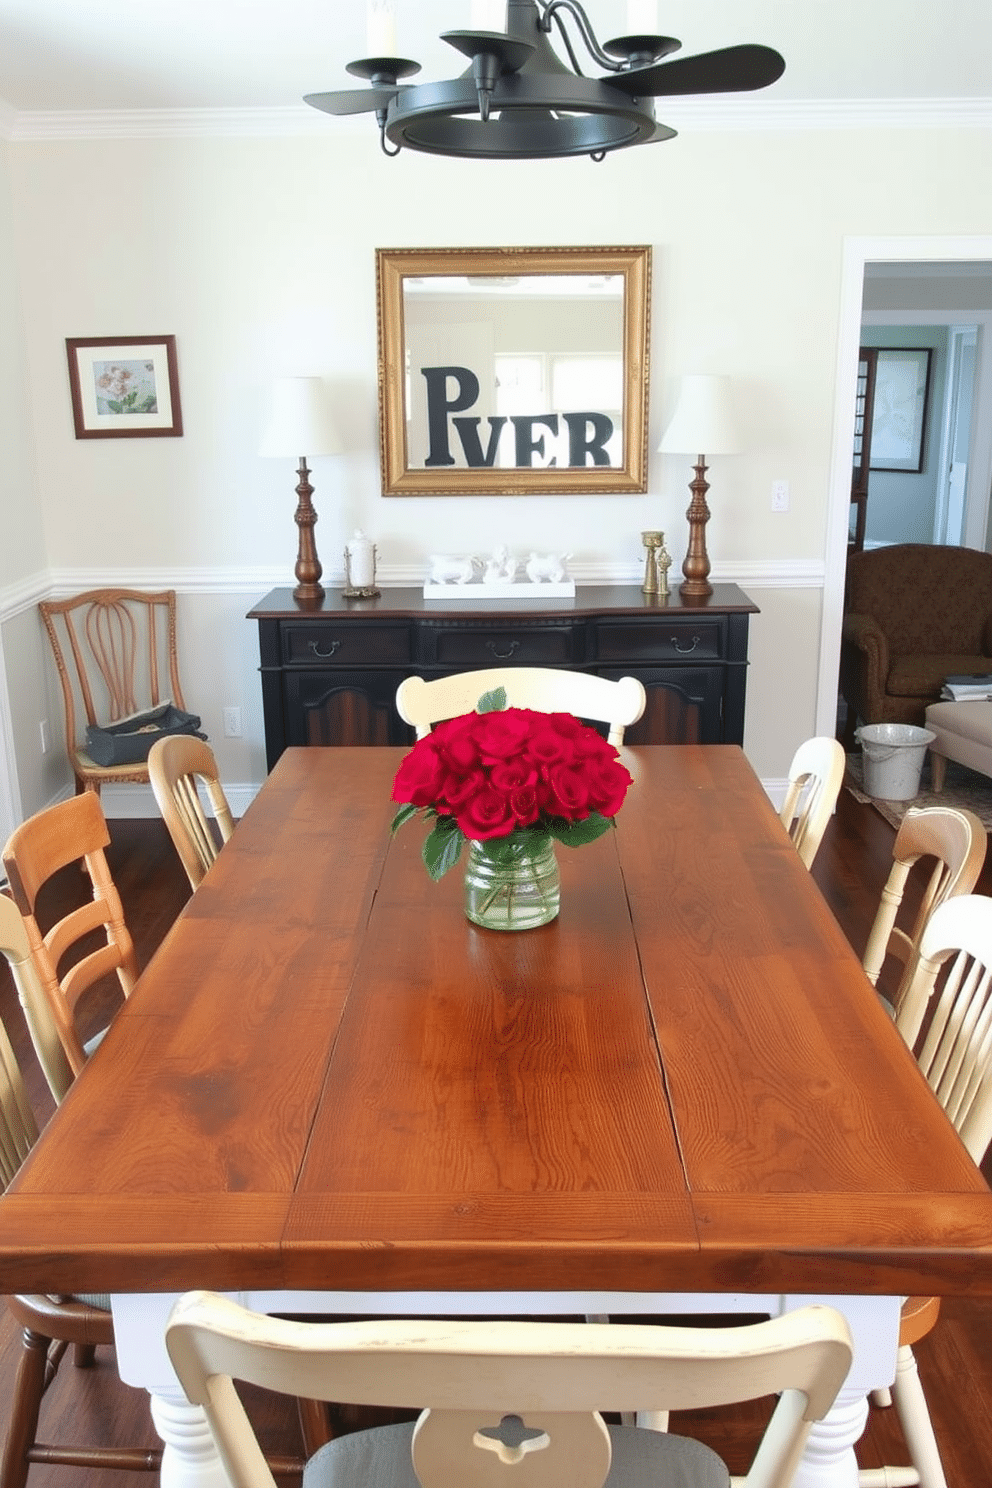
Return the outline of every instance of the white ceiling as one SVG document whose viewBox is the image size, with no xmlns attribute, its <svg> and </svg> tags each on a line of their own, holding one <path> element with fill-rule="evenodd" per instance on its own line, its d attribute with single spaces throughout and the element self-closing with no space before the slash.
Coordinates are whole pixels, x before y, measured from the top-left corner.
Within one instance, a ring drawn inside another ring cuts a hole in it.
<svg viewBox="0 0 992 1488">
<path fill-rule="evenodd" d="M 350 86 L 344 63 L 366 54 L 366 5 L 360 0 L 57 0 L 0 0 L 0 102 L 11 112 L 160 109 L 258 109 L 296 106 L 304 93 Z M 978 99 L 992 96 L 992 0 L 807 0 L 659 0 L 659 30 L 682 39 L 684 55 L 744 41 L 775 46 L 787 60 L 785 76 L 762 96 L 781 100 Z M 438 38 L 440 31 L 470 27 L 470 0 L 395 0 L 398 50 L 423 63 L 422 81 L 456 75 L 465 62 Z M 600 41 L 626 31 L 626 0 L 585 0 L 589 17 Z"/>
</svg>

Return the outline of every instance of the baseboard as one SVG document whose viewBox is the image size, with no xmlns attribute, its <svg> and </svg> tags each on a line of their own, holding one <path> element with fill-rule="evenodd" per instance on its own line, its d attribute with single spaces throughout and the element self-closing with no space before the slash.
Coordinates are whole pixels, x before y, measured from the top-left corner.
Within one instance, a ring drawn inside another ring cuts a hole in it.
<svg viewBox="0 0 992 1488">
<path fill-rule="evenodd" d="M 161 815 L 150 786 L 144 785 L 103 786 L 101 796 L 104 813 L 108 820 L 119 819 L 153 819 Z M 260 784 L 238 784 L 230 785 L 225 782 L 223 787 L 234 819 L 240 818 L 254 799 L 260 788 Z M 72 791 L 66 791 L 59 799 L 65 799 Z"/>
</svg>

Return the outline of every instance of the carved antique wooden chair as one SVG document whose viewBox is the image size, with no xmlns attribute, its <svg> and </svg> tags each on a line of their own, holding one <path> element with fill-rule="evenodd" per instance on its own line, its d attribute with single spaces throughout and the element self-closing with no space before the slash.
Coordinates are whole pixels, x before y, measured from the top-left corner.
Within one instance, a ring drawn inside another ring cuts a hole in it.
<svg viewBox="0 0 992 1488">
<path fill-rule="evenodd" d="M 196 889 L 224 843 L 230 839 L 234 826 L 230 808 L 223 790 L 212 750 L 204 741 L 186 735 L 173 735 L 155 742 L 149 754 L 148 761 L 150 783 L 164 820 L 192 887 Z M 221 840 L 219 845 L 200 798 L 198 785 L 202 782 Z"/>
<path fill-rule="evenodd" d="M 799 746 L 790 765 L 788 790 L 779 814 L 805 866 L 811 868 L 842 785 L 846 761 L 843 747 L 834 737 L 818 736 L 808 740 Z"/>
<path fill-rule="evenodd" d="M 179 676 L 176 639 L 176 597 L 174 591 L 148 592 L 124 589 L 91 590 L 65 600 L 40 602 L 39 606 L 55 658 L 64 701 L 66 746 L 78 789 L 98 792 L 104 783 L 148 783 L 147 763 L 100 766 L 91 759 L 85 748 L 87 725 L 107 725 L 168 701 L 185 710 Z"/>
<path fill-rule="evenodd" d="M 124 920 L 122 904 L 104 853 L 111 840 L 98 797 L 89 791 L 37 813 L 14 830 L 2 853 L 13 899 L 24 922 L 33 960 L 49 1012 L 73 1076 L 82 1070 L 89 1052 L 77 1026 L 76 1011 L 84 994 L 107 975 L 115 972 L 124 996 L 128 996 L 139 973 L 134 945 Z M 57 871 L 81 859 L 92 885 L 92 897 L 44 930 L 37 916 L 39 892 Z M 95 948 L 89 937 L 99 931 L 102 940 Z"/>
<path fill-rule="evenodd" d="M 914 971 L 918 944 L 930 917 L 941 903 L 953 896 L 971 893 L 977 882 L 986 857 L 987 835 L 983 822 L 973 813 L 963 808 L 940 807 L 921 809 L 910 808 L 903 819 L 893 845 L 893 864 L 885 884 L 863 958 L 863 965 L 870 981 L 876 986 L 887 956 L 893 955 L 903 967 L 897 987 L 889 999 L 911 1046 L 919 1029 L 911 1027 L 902 1011 L 906 990 Z M 897 923 L 907 879 L 914 866 L 922 859 L 935 861 L 916 916 L 906 927 Z"/>
<path fill-rule="evenodd" d="M 299 1323 L 264 1317 L 211 1293 L 195 1292 L 178 1301 L 167 1326 L 165 1343 L 189 1400 L 204 1409 L 232 1488 L 271 1488 L 272 1479 L 232 1382 L 234 1378 L 289 1394 L 308 1389 L 322 1398 L 388 1407 L 424 1406 L 417 1422 L 376 1427 L 340 1437 L 325 1445 L 306 1467 L 303 1488 L 332 1488 L 374 1483 L 379 1488 L 563 1488 L 601 1488 L 609 1472 L 611 1488 L 643 1488 L 676 1481 L 685 1488 L 727 1488 L 727 1469 L 717 1454 L 690 1438 L 604 1423 L 599 1411 L 632 1410 L 663 1400 L 673 1408 L 691 1408 L 782 1393 L 750 1471 L 742 1481 L 749 1488 L 787 1488 L 811 1425 L 829 1411 L 853 1354 L 846 1322 L 833 1308 L 809 1307 L 758 1325 L 706 1330 L 645 1325 L 491 1321 L 382 1320 L 347 1323 Z"/>
<path fill-rule="evenodd" d="M 922 932 L 909 983 L 897 1020 L 927 1080 L 975 1162 L 980 1164 L 992 1139 L 992 898 L 962 893 L 937 905 Z M 912 1347 L 932 1329 L 939 1317 L 939 1297 L 912 1297 L 903 1304 L 896 1375 L 891 1394 L 909 1451 L 912 1467 L 865 1470 L 859 1475 L 862 1488 L 875 1488 L 875 1484 L 900 1485 L 924 1484 L 926 1488 L 948 1488 Z M 935 1003 L 925 1031 L 920 1033 L 930 1002 Z M 950 963 L 945 979 L 938 989 L 938 975 Z"/>
<path fill-rule="evenodd" d="M 503 686 L 508 705 L 543 712 L 569 712 L 580 718 L 609 724 L 609 742 L 619 747 L 623 742 L 625 728 L 640 719 L 647 703 L 644 685 L 633 676 L 615 680 L 558 668 L 508 667 L 472 671 L 427 681 L 415 675 L 404 680 L 397 690 L 396 707 L 402 719 L 415 728 L 418 738 L 424 737 L 435 722 L 473 711 L 482 695 Z"/>
</svg>

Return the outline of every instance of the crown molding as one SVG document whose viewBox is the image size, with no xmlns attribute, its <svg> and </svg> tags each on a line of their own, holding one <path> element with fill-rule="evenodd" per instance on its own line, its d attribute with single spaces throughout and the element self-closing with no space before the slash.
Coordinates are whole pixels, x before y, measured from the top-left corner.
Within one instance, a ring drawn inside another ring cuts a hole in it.
<svg viewBox="0 0 992 1488">
<path fill-rule="evenodd" d="M 992 97 L 958 98 L 829 99 L 819 100 L 668 99 L 658 101 L 658 111 L 673 128 L 685 133 L 741 131 L 757 132 L 879 128 L 926 129 L 945 128 L 992 129 Z M 15 110 L 0 98 L 0 136 L 15 142 L 74 140 L 227 137 L 329 136 L 329 117 L 303 104 L 280 107 L 231 109 L 217 108 L 67 111 Z M 369 122 L 360 116 L 337 118 L 331 137 L 369 133 Z"/>
</svg>

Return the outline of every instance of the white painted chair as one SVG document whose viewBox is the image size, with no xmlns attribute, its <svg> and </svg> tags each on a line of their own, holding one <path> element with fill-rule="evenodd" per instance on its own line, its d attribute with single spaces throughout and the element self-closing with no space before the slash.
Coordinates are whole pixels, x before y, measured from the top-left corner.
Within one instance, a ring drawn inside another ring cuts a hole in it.
<svg viewBox="0 0 992 1488">
<path fill-rule="evenodd" d="M 872 985 L 876 985 L 887 955 L 893 955 L 904 967 L 891 1001 L 909 1043 L 912 1047 L 918 1030 L 902 1013 L 906 990 L 915 970 L 916 953 L 924 929 L 937 907 L 951 897 L 971 893 L 977 882 L 986 856 L 987 832 L 977 815 L 964 809 L 941 807 L 922 809 L 908 809 L 893 843 L 893 864 L 883 891 L 863 958 L 864 968 Z M 934 865 L 916 916 L 907 928 L 896 924 L 908 876 L 920 859 L 934 859 Z"/>
<path fill-rule="evenodd" d="M 161 739 L 152 746 L 148 756 L 148 774 L 155 798 L 193 890 L 197 888 L 223 845 L 230 839 L 234 826 L 231 811 L 220 781 L 215 756 L 207 743 L 193 736 L 173 735 Z M 202 782 L 221 840 L 219 844 L 201 801 L 198 787 Z"/>
<path fill-rule="evenodd" d="M 789 786 L 779 814 L 805 866 L 811 868 L 841 788 L 846 762 L 844 751 L 839 741 L 832 737 L 818 736 L 805 741 L 796 751 L 789 769 Z"/>
<path fill-rule="evenodd" d="M 934 910 L 920 937 L 919 952 L 897 1022 L 902 1031 L 915 1030 L 910 1041 L 921 1069 L 976 1163 L 981 1162 L 992 1139 L 992 899 L 982 895 L 961 895 L 948 899 Z M 912 1347 L 934 1327 L 939 1315 L 939 1297 L 907 1298 L 902 1310 L 896 1378 L 891 1393 L 913 1465 L 864 1470 L 859 1475 L 860 1488 L 905 1488 L 922 1483 L 927 1488 L 948 1488 Z M 937 998 L 925 1033 L 919 1033 L 927 1008 Z M 950 962 L 944 981 L 936 992 L 938 974 Z"/>
<path fill-rule="evenodd" d="M 212 1293 L 194 1292 L 178 1301 L 166 1329 L 166 1345 L 189 1401 L 203 1407 L 232 1488 L 272 1488 L 273 1481 L 231 1380 L 243 1380 L 265 1388 L 364 1405 L 423 1408 L 416 1423 L 382 1426 L 336 1438 L 318 1451 L 304 1470 L 303 1488 L 372 1484 L 383 1488 L 601 1488 L 609 1472 L 611 1488 L 656 1488 L 675 1481 L 687 1488 L 727 1488 L 727 1469 L 716 1453 L 688 1438 L 604 1423 L 599 1412 L 667 1406 L 688 1409 L 782 1393 L 744 1485 L 748 1488 L 788 1488 L 811 1425 L 827 1413 L 851 1363 L 852 1349 L 846 1322 L 834 1309 L 812 1306 L 758 1325 L 721 1329 L 543 1322 L 382 1320 L 347 1323 L 298 1323 L 260 1316 Z"/>
<path fill-rule="evenodd" d="M 415 728 L 418 738 L 424 737 L 435 722 L 474 711 L 481 696 L 503 686 L 508 705 L 543 712 L 568 712 L 583 719 L 608 723 L 610 743 L 619 748 L 623 742 L 625 728 L 640 719 L 646 707 L 646 694 L 643 684 L 633 676 L 613 680 L 586 673 L 554 668 L 506 667 L 467 672 L 428 681 L 414 675 L 404 680 L 397 690 L 396 705 L 401 718 Z"/>
</svg>

